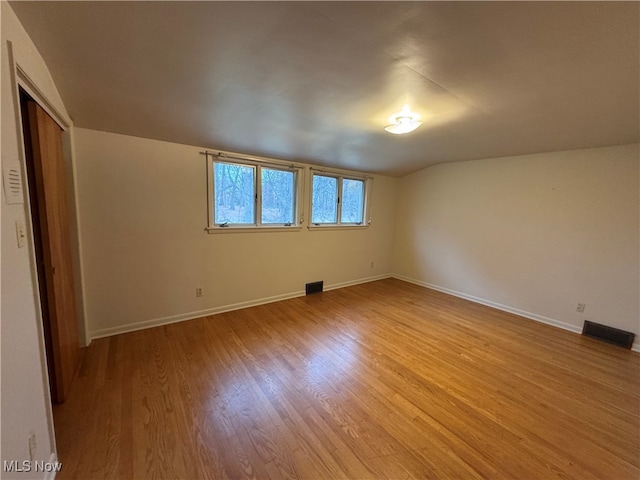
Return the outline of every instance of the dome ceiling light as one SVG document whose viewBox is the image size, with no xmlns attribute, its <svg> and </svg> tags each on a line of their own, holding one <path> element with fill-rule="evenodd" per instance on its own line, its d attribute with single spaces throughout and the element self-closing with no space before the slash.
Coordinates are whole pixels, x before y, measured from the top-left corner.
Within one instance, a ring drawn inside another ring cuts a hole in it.
<svg viewBox="0 0 640 480">
<path fill-rule="evenodd" d="M 411 111 L 408 105 L 404 105 L 402 111 L 394 114 L 389 119 L 392 123 L 384 128 L 385 130 L 390 133 L 398 135 L 410 133 L 419 127 L 422 123 L 419 119 L 419 115 L 416 113 Z"/>
</svg>

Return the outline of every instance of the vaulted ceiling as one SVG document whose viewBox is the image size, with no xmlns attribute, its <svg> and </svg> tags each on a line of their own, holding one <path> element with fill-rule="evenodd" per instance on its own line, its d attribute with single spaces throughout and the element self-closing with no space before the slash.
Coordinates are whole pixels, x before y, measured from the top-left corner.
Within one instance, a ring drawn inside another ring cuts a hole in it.
<svg viewBox="0 0 640 480">
<path fill-rule="evenodd" d="M 94 2 L 17 2 L 10 4 L 45 59 L 75 126 L 218 149 L 393 175 L 405 174 L 437 163 L 639 142 L 640 2 Z M 384 131 L 390 116 L 407 104 L 422 116 L 423 126 L 406 136 L 394 136 Z"/>
</svg>

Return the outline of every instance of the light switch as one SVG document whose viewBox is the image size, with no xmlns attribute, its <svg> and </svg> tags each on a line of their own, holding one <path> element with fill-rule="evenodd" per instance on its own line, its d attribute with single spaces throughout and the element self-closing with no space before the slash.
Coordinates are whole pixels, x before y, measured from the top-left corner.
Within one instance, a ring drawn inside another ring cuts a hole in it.
<svg viewBox="0 0 640 480">
<path fill-rule="evenodd" d="M 26 238 L 26 231 L 25 224 L 21 221 L 16 221 L 16 226 L 17 244 L 18 248 L 22 248 L 25 246 Z"/>
</svg>

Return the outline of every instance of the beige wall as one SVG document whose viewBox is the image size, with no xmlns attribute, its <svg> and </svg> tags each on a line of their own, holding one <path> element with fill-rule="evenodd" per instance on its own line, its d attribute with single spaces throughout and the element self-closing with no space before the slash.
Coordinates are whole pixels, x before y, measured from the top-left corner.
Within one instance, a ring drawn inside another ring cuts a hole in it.
<svg viewBox="0 0 640 480">
<path fill-rule="evenodd" d="M 307 282 L 323 280 L 328 287 L 390 274 L 397 179 L 377 175 L 373 182 L 373 225 L 366 230 L 344 230 L 283 232 L 207 234 L 204 230 L 207 224 L 206 162 L 201 148 L 76 128 L 75 136 L 84 269 L 88 328 L 92 337 L 215 312 L 241 305 L 299 294 Z M 195 298 L 195 287 L 203 287 L 204 297 Z"/>
<path fill-rule="evenodd" d="M 585 319 L 640 333 L 639 290 L 639 173 L 640 154 L 638 145 L 623 146 L 511 157 L 438 165 L 402 178 L 399 186 L 396 237 L 393 259 L 394 273 L 402 277 L 577 331 Z M 578 302 L 587 304 L 583 315 L 575 311 Z"/>
<path fill-rule="evenodd" d="M 26 193 L 23 197 L 24 203 L 8 205 L 3 191 L 1 203 L 1 256 L 1 372 L 2 460 L 29 460 L 28 437 L 35 434 L 37 448 L 34 460 L 49 461 L 55 453 L 55 446 L 44 356 L 43 336 L 34 274 L 33 249 Z M 2 127 L 1 156 L 3 165 L 12 164 L 24 169 L 23 149 L 20 131 L 19 110 L 8 42 L 10 42 L 14 61 L 37 87 L 48 111 L 59 114 L 69 124 L 66 111 L 45 64 L 7 2 L 1 2 L 1 99 Z M 24 248 L 17 248 L 15 222 L 23 223 L 29 231 L 28 243 Z M 2 478 L 43 478 L 42 471 L 25 473 L 2 473 Z"/>
<path fill-rule="evenodd" d="M 87 130 L 76 129 L 74 146 L 78 160 L 78 183 L 88 336 L 104 335 L 301 293 L 306 282 L 323 279 L 328 287 L 394 274 L 402 277 L 577 331 L 585 318 L 639 333 L 639 145 L 484 160 L 435 166 L 398 180 L 380 175 L 374 179 L 372 228 L 362 230 L 227 234 L 207 235 L 205 165 L 199 148 Z M 26 248 L 16 248 L 15 221 L 29 225 L 27 204 L 8 205 L 3 194 L 1 204 L 2 245 L 1 354 L 2 460 L 28 460 L 28 435 L 35 433 L 37 440 L 36 460 L 48 461 L 55 452 L 33 262 L 31 236 Z M 2 162 L 22 162 L 17 106 L 7 41 L 11 42 L 14 58 L 56 112 L 66 118 L 66 111 L 44 62 L 6 2 L 1 2 L 2 22 L 2 143 Z M 578 302 L 588 305 L 584 314 L 574 312 Z M 195 298 L 196 286 L 205 289 L 203 298 Z M 34 472 L 16 476 L 39 478 Z"/>
</svg>

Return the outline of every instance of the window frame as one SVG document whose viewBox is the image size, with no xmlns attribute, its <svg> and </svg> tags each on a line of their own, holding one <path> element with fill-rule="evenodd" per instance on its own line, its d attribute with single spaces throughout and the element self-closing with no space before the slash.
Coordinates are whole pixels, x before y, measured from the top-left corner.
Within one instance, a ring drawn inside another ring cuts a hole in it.
<svg viewBox="0 0 640 480">
<path fill-rule="evenodd" d="M 309 223 L 307 228 L 310 230 L 335 229 L 366 229 L 371 225 L 370 208 L 371 177 L 367 176 L 343 172 L 312 168 L 309 183 Z M 313 223 L 313 180 L 315 176 L 333 177 L 337 179 L 337 217 L 335 223 Z M 345 179 L 352 180 L 361 181 L 363 185 L 362 212 L 362 221 L 358 223 L 354 222 L 342 222 L 342 209 L 343 183 Z"/>
<path fill-rule="evenodd" d="M 304 169 L 299 165 L 285 162 L 267 161 L 262 159 L 211 153 L 206 152 L 207 160 L 207 198 L 208 210 L 207 229 L 208 233 L 227 233 L 257 231 L 300 231 L 302 222 L 302 190 Z M 215 223 L 215 181 L 214 172 L 216 163 L 222 163 L 250 167 L 254 169 L 254 222 L 246 224 L 231 224 L 227 226 Z M 293 173 L 293 222 L 280 224 L 276 223 L 262 223 L 262 168 L 289 172 Z"/>
</svg>

